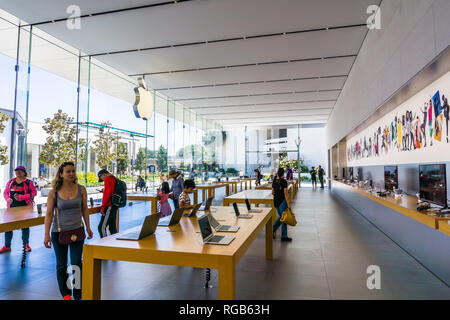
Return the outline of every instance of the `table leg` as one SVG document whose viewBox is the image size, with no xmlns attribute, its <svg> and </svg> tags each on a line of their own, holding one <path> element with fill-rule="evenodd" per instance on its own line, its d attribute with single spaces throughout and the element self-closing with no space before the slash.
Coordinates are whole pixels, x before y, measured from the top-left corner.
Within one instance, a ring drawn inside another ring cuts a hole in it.
<svg viewBox="0 0 450 320">
<path fill-rule="evenodd" d="M 230 196 L 230 187 L 227 183 L 226 188 L 226 196 Z"/>
<path fill-rule="evenodd" d="M 245 181 L 245 190 L 247 190 L 248 186 L 247 181 Z"/>
<path fill-rule="evenodd" d="M 101 300 L 101 260 L 93 258 L 92 253 L 92 249 L 88 246 L 84 245 L 83 252 L 82 280 L 82 300 Z"/>
<path fill-rule="evenodd" d="M 159 200 L 155 199 L 151 201 L 151 214 L 156 214 L 157 212 L 157 201 Z"/>
<path fill-rule="evenodd" d="M 202 189 L 202 201 L 206 201 L 205 198 L 206 200 L 205 196 L 206 198 L 206 189 Z"/>
<path fill-rule="evenodd" d="M 198 202 L 198 190 L 197 190 L 195 191 L 194 192 L 194 196 L 193 194 L 194 199 L 194 203 L 197 204 Z"/>
<path fill-rule="evenodd" d="M 209 191 L 211 191 L 211 196 L 209 196 L 215 198 L 215 188 L 213 188 Z"/>
<path fill-rule="evenodd" d="M 270 218 L 266 224 L 266 228 L 265 226 L 266 232 L 266 259 L 271 260 L 273 259 L 273 225 L 272 214 L 271 212 Z"/>
<path fill-rule="evenodd" d="M 235 300 L 236 279 L 236 275 L 235 266 L 232 258 L 228 258 L 221 262 L 218 274 L 218 298 L 221 300 Z"/>
</svg>

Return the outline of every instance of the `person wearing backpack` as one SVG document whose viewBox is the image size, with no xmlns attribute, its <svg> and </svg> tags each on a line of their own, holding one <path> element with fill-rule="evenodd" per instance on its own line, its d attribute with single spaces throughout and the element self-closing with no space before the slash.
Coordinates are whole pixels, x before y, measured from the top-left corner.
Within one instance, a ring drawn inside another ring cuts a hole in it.
<svg viewBox="0 0 450 320">
<path fill-rule="evenodd" d="M 113 196 L 115 196 L 115 192 L 116 184 L 119 180 L 114 176 L 106 169 L 101 169 L 98 173 L 99 182 L 104 182 L 103 196 L 102 201 L 101 211 L 100 212 L 102 216 L 100 222 L 98 226 L 98 230 L 101 238 L 106 237 L 107 235 L 106 228 L 108 227 L 111 235 L 117 233 L 117 226 L 116 219 L 119 207 L 118 203 L 113 203 Z M 126 195 L 125 197 L 125 204 L 126 202 Z"/>
<path fill-rule="evenodd" d="M 8 208 L 24 206 L 33 206 L 34 202 L 33 200 L 37 193 L 36 189 L 33 182 L 27 178 L 27 173 L 25 167 L 21 166 L 15 167 L 15 173 L 16 177 L 9 180 L 4 191 L 4 197 L 7 203 Z M 0 249 L 0 253 L 11 252 L 11 241 L 14 233 L 11 231 L 5 233 L 5 245 Z M 24 228 L 22 231 L 22 240 L 27 252 L 31 251 L 31 247 L 29 245 L 29 228 Z"/>
</svg>

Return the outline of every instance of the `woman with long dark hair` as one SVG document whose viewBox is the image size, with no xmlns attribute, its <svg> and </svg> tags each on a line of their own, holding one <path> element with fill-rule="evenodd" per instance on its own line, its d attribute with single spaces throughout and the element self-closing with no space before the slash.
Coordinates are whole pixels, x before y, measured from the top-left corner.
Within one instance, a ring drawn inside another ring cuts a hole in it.
<svg viewBox="0 0 450 320">
<path fill-rule="evenodd" d="M 290 205 L 287 199 L 289 199 L 288 194 L 288 184 L 284 177 L 284 168 L 279 168 L 276 176 L 274 179 L 272 186 L 272 193 L 274 196 L 274 205 L 278 214 L 278 218 L 275 222 L 273 226 L 273 236 L 275 239 L 277 229 L 281 226 L 282 234 L 281 241 L 292 241 L 292 239 L 287 236 L 287 226 L 285 223 L 281 223 L 280 220 L 284 211 L 288 208 L 290 209 Z"/>
<path fill-rule="evenodd" d="M 72 300 L 72 289 L 67 286 L 68 277 L 67 266 L 69 248 L 72 268 L 76 266 L 79 272 L 75 272 L 79 277 L 73 289 L 73 296 L 75 300 L 81 299 L 81 281 L 82 259 L 83 247 L 85 235 L 85 228 L 88 234 L 88 239 L 92 238 L 93 234 L 90 228 L 90 223 L 87 205 L 87 193 L 85 188 L 78 184 L 74 163 L 72 162 L 64 162 L 60 166 L 52 183 L 52 189 L 49 193 L 47 201 L 47 209 L 45 219 L 45 233 L 44 244 L 46 248 L 51 248 L 52 244 L 56 255 L 57 269 L 57 279 L 59 288 L 64 300 Z"/>
</svg>

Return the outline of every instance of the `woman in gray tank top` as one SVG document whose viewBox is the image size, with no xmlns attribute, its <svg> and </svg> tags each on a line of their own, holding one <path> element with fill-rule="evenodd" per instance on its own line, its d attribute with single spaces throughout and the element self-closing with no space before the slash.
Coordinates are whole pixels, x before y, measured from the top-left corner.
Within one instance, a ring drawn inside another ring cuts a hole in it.
<svg viewBox="0 0 450 320">
<path fill-rule="evenodd" d="M 90 228 L 89 214 L 87 207 L 87 193 L 85 188 L 78 184 L 74 163 L 72 162 L 64 162 L 59 168 L 55 178 L 52 183 L 52 189 L 48 195 L 47 204 L 47 209 L 45 219 L 45 234 L 44 243 L 45 247 L 50 248 L 53 246 L 55 252 L 57 265 L 56 264 L 58 286 L 64 300 L 72 300 L 72 294 L 75 300 L 81 299 L 81 281 L 82 259 L 83 247 L 84 241 L 80 241 L 69 244 L 63 244 L 59 243 L 59 237 L 60 231 L 67 231 L 76 229 L 83 226 L 83 220 L 89 240 L 94 236 Z M 74 274 L 75 282 L 73 286 L 73 290 L 67 286 L 68 272 L 67 266 L 69 248 L 70 254 L 71 269 L 70 274 Z M 55 202 L 58 210 L 55 215 Z"/>
</svg>

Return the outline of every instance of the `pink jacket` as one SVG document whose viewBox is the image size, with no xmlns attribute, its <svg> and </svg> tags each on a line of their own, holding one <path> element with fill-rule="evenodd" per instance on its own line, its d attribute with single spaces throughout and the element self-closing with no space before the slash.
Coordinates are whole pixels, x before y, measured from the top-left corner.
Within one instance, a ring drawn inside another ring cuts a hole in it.
<svg viewBox="0 0 450 320">
<path fill-rule="evenodd" d="M 30 180 L 25 178 L 24 183 L 24 190 L 25 194 L 19 196 L 19 201 L 26 201 L 27 205 L 28 205 L 32 206 L 34 202 L 33 200 L 37 193 L 36 189 L 33 182 Z M 11 178 L 8 182 L 5 188 L 4 193 L 4 197 L 7 202 L 7 207 L 9 208 L 11 204 L 7 201 L 12 199 L 10 199 L 10 193 L 11 185 L 16 178 Z M 29 186 L 29 191 L 28 189 Z"/>
</svg>

